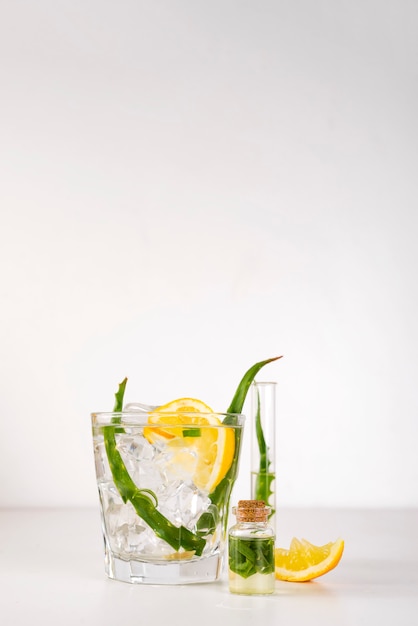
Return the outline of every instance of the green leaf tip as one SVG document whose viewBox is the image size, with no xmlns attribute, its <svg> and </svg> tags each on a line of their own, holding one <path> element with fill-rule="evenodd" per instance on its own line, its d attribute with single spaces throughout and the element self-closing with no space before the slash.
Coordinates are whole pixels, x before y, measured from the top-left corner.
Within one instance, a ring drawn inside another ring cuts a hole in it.
<svg viewBox="0 0 418 626">
<path fill-rule="evenodd" d="M 283 355 L 275 357 L 273 357 L 257 363 L 247 370 L 240 382 L 230 405 L 226 413 L 241 413 L 249 388 L 258 372 L 266 365 L 283 357 Z"/>
<path fill-rule="evenodd" d="M 126 376 L 118 386 L 118 390 L 115 394 L 115 402 L 113 412 L 121 412 L 123 408 L 123 400 L 126 386 L 128 378 Z"/>
</svg>

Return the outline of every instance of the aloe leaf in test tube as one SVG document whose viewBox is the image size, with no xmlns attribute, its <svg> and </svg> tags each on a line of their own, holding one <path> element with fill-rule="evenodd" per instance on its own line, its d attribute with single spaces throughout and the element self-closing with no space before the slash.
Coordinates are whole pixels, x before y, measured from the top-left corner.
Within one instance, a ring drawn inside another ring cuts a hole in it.
<svg viewBox="0 0 418 626">
<path fill-rule="evenodd" d="M 275 449 L 276 395 L 275 397 L 276 383 L 272 382 L 254 382 L 252 386 L 252 403 L 251 460 L 251 490 L 252 498 L 256 500 L 263 500 L 271 509 L 270 522 L 273 518 L 276 510 L 276 492 Z"/>
</svg>

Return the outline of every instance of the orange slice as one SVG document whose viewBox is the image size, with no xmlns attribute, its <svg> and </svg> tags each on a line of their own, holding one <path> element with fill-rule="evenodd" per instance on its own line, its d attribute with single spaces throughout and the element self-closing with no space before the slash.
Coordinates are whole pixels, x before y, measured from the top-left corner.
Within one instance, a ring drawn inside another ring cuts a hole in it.
<svg viewBox="0 0 418 626">
<path fill-rule="evenodd" d="M 323 575 L 336 567 L 342 556 L 344 548 L 344 541 L 340 538 L 333 542 L 328 543 L 322 546 L 316 546 L 304 539 L 293 538 L 288 550 L 280 548 L 275 548 L 275 573 L 276 579 L 287 581 L 298 582 L 308 581 Z"/>
<path fill-rule="evenodd" d="M 144 429 L 144 436 L 152 443 L 165 441 L 166 445 L 175 452 L 172 462 L 183 466 L 186 471 L 191 473 L 193 482 L 201 490 L 210 494 L 227 473 L 233 461 L 235 449 L 235 436 L 233 427 L 225 427 L 210 407 L 201 401 L 193 398 L 180 398 L 159 407 L 148 414 L 148 422 L 151 426 Z M 196 460 L 191 464 L 191 455 Z"/>
</svg>

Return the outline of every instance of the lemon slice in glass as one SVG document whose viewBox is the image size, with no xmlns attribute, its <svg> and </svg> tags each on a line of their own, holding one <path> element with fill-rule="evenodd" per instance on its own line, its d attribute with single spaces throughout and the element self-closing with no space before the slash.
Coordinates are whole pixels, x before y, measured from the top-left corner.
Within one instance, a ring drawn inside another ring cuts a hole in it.
<svg viewBox="0 0 418 626">
<path fill-rule="evenodd" d="M 207 405 L 201 401 L 193 398 L 180 398 L 159 407 L 148 414 L 148 422 L 151 426 L 144 429 L 144 436 L 152 443 L 165 440 L 167 446 L 175 452 L 172 462 L 180 465 L 185 464 L 185 471 L 191 471 L 194 484 L 204 492 L 211 493 L 227 473 L 233 461 L 235 449 L 235 436 L 233 427 L 224 426 L 216 413 Z M 190 465 L 190 455 L 184 453 L 185 449 L 195 457 L 195 463 Z"/>
</svg>

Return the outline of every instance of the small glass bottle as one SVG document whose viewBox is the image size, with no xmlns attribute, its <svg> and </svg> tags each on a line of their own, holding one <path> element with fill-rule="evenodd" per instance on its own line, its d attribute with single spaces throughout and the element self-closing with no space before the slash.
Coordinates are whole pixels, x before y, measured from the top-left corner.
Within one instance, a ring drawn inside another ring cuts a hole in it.
<svg viewBox="0 0 418 626">
<path fill-rule="evenodd" d="M 274 592 L 275 578 L 274 552 L 275 540 L 275 531 L 269 524 L 268 519 L 270 507 L 265 505 L 264 501 L 258 500 L 240 500 L 237 507 L 233 507 L 232 512 L 236 515 L 237 523 L 230 528 L 228 538 L 228 567 L 229 591 L 236 594 L 255 595 L 271 594 Z"/>
</svg>

